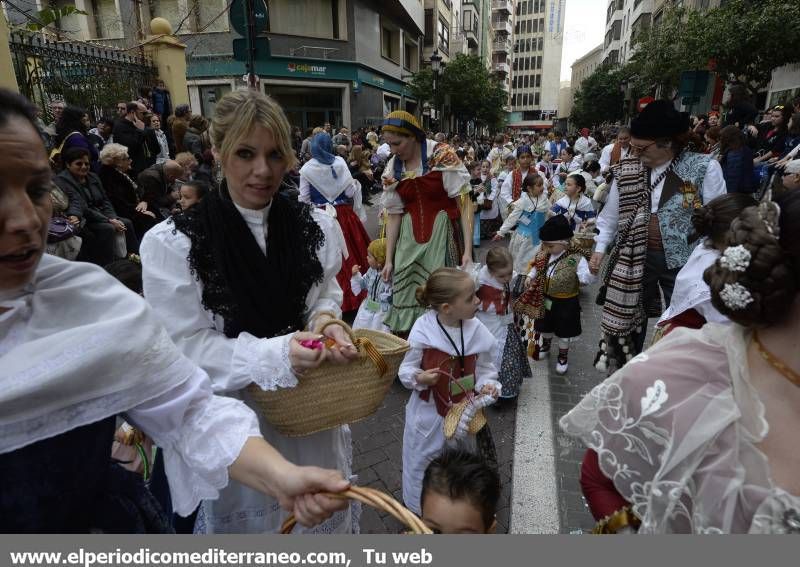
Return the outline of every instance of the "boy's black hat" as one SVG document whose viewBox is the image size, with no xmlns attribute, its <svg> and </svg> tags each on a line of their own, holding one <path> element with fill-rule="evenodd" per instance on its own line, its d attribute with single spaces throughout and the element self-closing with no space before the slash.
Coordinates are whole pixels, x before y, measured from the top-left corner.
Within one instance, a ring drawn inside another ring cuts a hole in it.
<svg viewBox="0 0 800 567">
<path fill-rule="evenodd" d="M 539 231 L 540 239 L 545 242 L 568 241 L 572 238 L 574 234 L 569 222 L 564 215 L 557 215 L 547 220 L 542 226 Z"/>
</svg>

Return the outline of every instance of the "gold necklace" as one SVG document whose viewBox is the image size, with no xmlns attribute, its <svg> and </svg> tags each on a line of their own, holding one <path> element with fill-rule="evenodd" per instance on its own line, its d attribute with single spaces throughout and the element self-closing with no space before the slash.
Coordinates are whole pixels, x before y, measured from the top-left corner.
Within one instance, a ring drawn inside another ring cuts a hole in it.
<svg viewBox="0 0 800 567">
<path fill-rule="evenodd" d="M 772 353 L 768 351 L 760 340 L 757 331 L 754 331 L 753 336 L 754 341 L 759 352 L 762 357 L 766 362 L 780 373 L 784 377 L 796 386 L 800 387 L 800 374 L 789 367 Z"/>
</svg>

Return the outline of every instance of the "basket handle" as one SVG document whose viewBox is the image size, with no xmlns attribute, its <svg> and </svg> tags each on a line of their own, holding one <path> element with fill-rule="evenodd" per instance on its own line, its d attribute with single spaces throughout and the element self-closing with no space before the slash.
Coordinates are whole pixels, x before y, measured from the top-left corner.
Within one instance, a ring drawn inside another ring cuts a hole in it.
<svg viewBox="0 0 800 567">
<path fill-rule="evenodd" d="M 344 500 L 349 499 L 358 501 L 388 513 L 411 530 L 413 534 L 418 535 L 433 534 L 432 530 L 423 523 L 421 519 L 389 495 L 381 491 L 366 487 L 351 486 L 350 488 L 340 493 L 322 493 L 327 497 Z M 294 515 L 290 515 L 282 524 L 280 534 L 290 534 L 297 523 Z"/>
<path fill-rule="evenodd" d="M 342 327 L 348 335 L 353 343 L 357 348 L 361 347 L 366 354 L 377 367 L 381 376 L 382 376 L 388 371 L 388 367 L 382 355 L 372 343 L 365 337 L 356 338 L 351 327 L 345 322 L 339 319 L 330 319 L 321 326 L 319 332 L 323 333 L 326 328 L 332 325 L 338 325 Z"/>
</svg>

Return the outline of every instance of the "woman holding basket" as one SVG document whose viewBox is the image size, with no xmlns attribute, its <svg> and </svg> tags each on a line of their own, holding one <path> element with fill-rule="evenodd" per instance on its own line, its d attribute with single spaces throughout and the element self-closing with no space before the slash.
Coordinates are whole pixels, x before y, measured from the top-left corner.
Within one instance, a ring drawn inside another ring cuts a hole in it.
<svg viewBox="0 0 800 567">
<path fill-rule="evenodd" d="M 141 246 L 145 295 L 184 354 L 208 372 L 215 391 L 255 404 L 245 390 L 252 382 L 265 391 L 297 386 L 299 376 L 327 359 L 340 364 L 356 358 L 358 352 L 341 326 L 329 322 L 339 317 L 343 293 L 335 278 L 341 267 L 343 240 L 336 220 L 280 193 L 284 174 L 295 162 L 288 122 L 281 108 L 272 99 L 252 91 L 238 91 L 227 95 L 217 104 L 211 128 L 215 157 L 221 161 L 225 178 L 219 191 L 211 192 L 200 204 L 152 228 Z M 261 533 L 278 531 L 285 516 L 276 501 L 237 483 L 231 483 L 216 502 L 203 502 L 194 531 L 208 533 Z M 346 425 L 304 437 L 290 438 L 281 435 L 260 415 L 260 426 L 264 437 L 293 462 L 337 469 L 349 477 L 352 448 L 349 429 Z M 352 531 L 350 512 L 338 513 L 315 530 L 324 533 Z M 337 343 L 331 348 L 316 351 L 300 344 L 323 335 Z"/>
</svg>

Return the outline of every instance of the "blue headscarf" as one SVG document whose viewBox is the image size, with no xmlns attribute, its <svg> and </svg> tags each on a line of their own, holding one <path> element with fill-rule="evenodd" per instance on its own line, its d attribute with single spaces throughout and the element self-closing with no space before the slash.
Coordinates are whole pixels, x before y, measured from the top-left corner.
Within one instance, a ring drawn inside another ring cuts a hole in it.
<svg viewBox="0 0 800 567">
<path fill-rule="evenodd" d="M 312 157 L 322 164 L 331 166 L 331 171 L 334 178 L 338 178 L 333 165 L 336 156 L 333 153 L 333 149 L 331 137 L 327 132 L 320 132 L 313 137 L 310 144 L 311 152 Z"/>
</svg>

